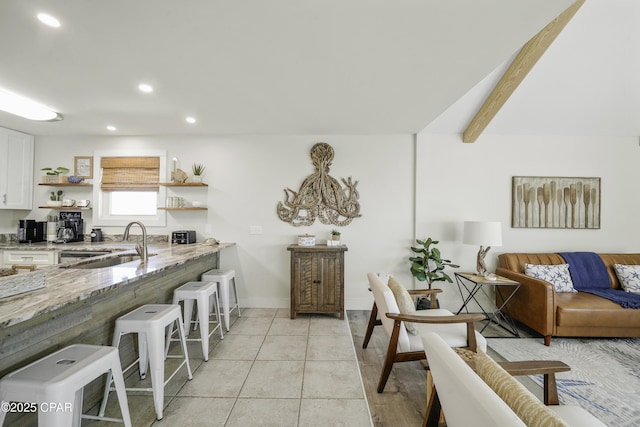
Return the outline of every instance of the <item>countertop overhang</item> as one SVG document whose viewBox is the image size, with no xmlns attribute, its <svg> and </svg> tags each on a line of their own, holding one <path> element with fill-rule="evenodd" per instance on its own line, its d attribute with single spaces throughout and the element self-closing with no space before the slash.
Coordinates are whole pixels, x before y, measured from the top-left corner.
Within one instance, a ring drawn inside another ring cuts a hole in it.
<svg viewBox="0 0 640 427">
<path fill-rule="evenodd" d="M 115 266 L 95 269 L 77 269 L 59 265 L 44 266 L 37 270 L 46 274 L 46 286 L 41 289 L 0 299 L 0 327 L 8 327 L 77 302 L 88 299 L 103 292 L 123 286 L 133 284 L 145 278 L 179 266 L 189 261 L 215 253 L 224 248 L 235 245 L 234 243 L 222 243 L 212 246 L 199 243 L 187 245 L 178 245 L 166 243 L 149 244 L 148 251 L 155 256 L 150 256 L 148 262 L 133 261 Z M 117 243 L 105 242 L 97 244 L 36 245 L 2 246 L 0 249 L 43 250 L 111 250 L 115 253 L 99 257 L 106 258 L 125 253 L 135 254 L 135 243 Z"/>
</svg>

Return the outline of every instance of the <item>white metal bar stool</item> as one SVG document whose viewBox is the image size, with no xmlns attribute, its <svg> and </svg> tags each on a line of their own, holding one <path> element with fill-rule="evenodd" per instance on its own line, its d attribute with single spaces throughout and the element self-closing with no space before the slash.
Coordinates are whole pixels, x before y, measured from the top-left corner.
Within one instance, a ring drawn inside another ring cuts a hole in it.
<svg viewBox="0 0 640 427">
<path fill-rule="evenodd" d="M 173 304 L 177 304 L 182 300 L 184 305 L 183 310 L 184 335 L 188 337 L 191 324 L 194 324 L 193 331 L 197 328 L 199 322 L 201 330 L 201 338 L 186 338 L 186 341 L 200 341 L 202 345 L 203 359 L 208 362 L 209 346 L 209 338 L 218 328 L 220 339 L 224 339 L 221 323 L 221 314 L 216 283 L 193 281 L 188 282 L 174 290 L 173 299 Z M 166 349 L 168 349 L 170 341 L 178 341 L 172 337 L 174 328 L 173 325 L 168 329 Z M 192 321 L 192 316 L 194 301 L 196 302 L 197 320 Z M 211 322 L 210 318 L 211 312 L 215 310 L 216 320 Z M 217 323 L 209 332 L 209 327 L 210 323 Z"/>
<path fill-rule="evenodd" d="M 238 317 L 241 317 L 239 302 L 236 285 L 235 275 L 235 271 L 231 269 L 232 270 L 213 269 L 206 272 L 201 275 L 201 281 L 206 282 L 217 282 L 219 285 L 220 296 L 222 303 L 226 329 L 227 333 L 230 329 L 230 312 L 237 308 Z M 229 288 L 232 281 L 233 290 L 235 298 L 235 304 L 230 307 L 229 292 Z"/>
<path fill-rule="evenodd" d="M 157 420 L 163 419 L 164 387 L 186 363 L 188 379 L 192 380 L 192 374 L 189 363 L 180 306 L 171 304 L 148 304 L 140 307 L 122 316 L 116 320 L 113 341 L 113 346 L 118 347 L 122 335 L 132 333 L 138 333 L 139 358 L 122 372 L 126 372 L 138 363 L 141 379 L 145 379 L 148 365 L 151 372 L 151 388 L 126 388 L 127 391 L 152 391 Z M 181 343 L 184 359 L 171 375 L 164 381 L 164 360 L 166 356 L 165 347 L 165 331 L 168 326 L 173 327 L 174 322 L 178 322 L 178 331 Z M 110 376 L 108 376 L 103 399 L 99 413 L 100 416 L 104 415 L 110 390 Z"/>
<path fill-rule="evenodd" d="M 80 427 L 82 418 L 96 419 L 105 421 L 122 422 L 128 427 L 132 426 L 127 400 L 124 381 L 117 347 L 76 344 L 64 348 L 5 376 L 0 382 L 0 401 L 5 402 L 27 402 L 37 404 L 37 408 L 30 408 L 38 411 L 38 425 L 50 427 Z M 122 419 L 82 415 L 83 387 L 106 373 L 113 378 L 121 412 Z M 7 412 L 0 409 L 0 427 L 3 423 Z"/>
</svg>

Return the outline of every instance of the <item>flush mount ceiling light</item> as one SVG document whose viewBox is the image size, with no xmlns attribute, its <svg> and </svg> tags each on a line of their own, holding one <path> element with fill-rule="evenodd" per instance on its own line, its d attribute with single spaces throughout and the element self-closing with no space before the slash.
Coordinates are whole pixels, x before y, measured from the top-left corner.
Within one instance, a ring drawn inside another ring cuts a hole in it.
<svg viewBox="0 0 640 427">
<path fill-rule="evenodd" d="M 107 125 L 106 128 L 107 130 L 111 131 L 115 131 L 118 129 L 115 126 L 111 125 Z"/>
<path fill-rule="evenodd" d="M 146 93 L 150 93 L 153 92 L 153 88 L 151 85 L 144 83 L 142 83 L 138 85 L 138 89 L 142 92 Z"/>
<path fill-rule="evenodd" d="M 17 115 L 30 120 L 43 121 L 58 121 L 63 119 L 62 115 L 39 103 L 25 97 L 0 88 L 0 109 L 9 113 Z"/>
<path fill-rule="evenodd" d="M 189 124 L 193 124 L 196 123 L 196 119 L 193 117 L 190 116 L 185 118 L 186 122 L 191 123 Z"/>
<path fill-rule="evenodd" d="M 51 27 L 58 28 L 61 26 L 60 21 L 56 18 L 48 14 L 44 13 L 39 13 L 38 15 L 37 13 L 37 18 L 43 23 Z"/>
</svg>

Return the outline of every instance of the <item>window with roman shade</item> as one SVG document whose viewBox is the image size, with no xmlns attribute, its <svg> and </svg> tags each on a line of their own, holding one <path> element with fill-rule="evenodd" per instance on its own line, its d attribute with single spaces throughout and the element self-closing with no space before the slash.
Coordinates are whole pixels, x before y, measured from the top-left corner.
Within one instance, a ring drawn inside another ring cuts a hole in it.
<svg viewBox="0 0 640 427">
<path fill-rule="evenodd" d="M 102 157 L 100 165 L 102 169 L 101 191 L 159 191 L 160 161 L 160 157 Z"/>
</svg>

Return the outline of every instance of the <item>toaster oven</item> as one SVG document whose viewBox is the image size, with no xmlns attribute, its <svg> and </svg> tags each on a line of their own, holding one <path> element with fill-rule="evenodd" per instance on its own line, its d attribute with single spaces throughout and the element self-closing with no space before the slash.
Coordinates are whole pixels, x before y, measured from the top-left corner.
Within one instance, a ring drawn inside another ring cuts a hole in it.
<svg viewBox="0 0 640 427">
<path fill-rule="evenodd" d="M 196 243 L 196 232 L 193 230 L 183 230 L 177 231 L 172 232 L 172 236 L 171 241 L 172 244 L 191 244 Z"/>
</svg>

